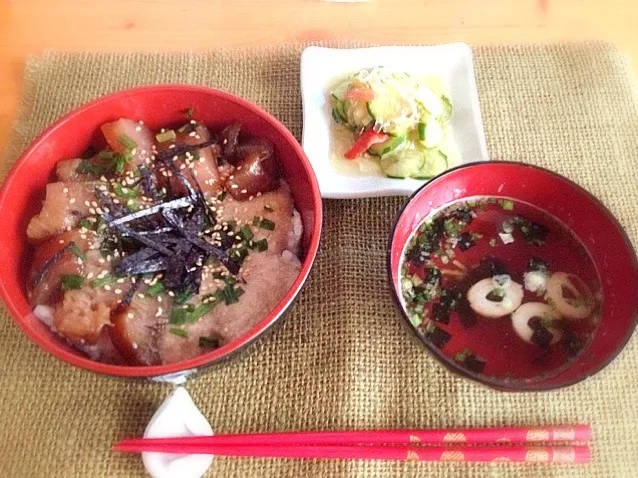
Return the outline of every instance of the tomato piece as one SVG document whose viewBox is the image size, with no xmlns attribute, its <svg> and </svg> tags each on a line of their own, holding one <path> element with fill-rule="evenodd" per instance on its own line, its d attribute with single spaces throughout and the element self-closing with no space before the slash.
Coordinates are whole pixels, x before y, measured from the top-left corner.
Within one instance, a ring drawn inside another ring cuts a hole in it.
<svg viewBox="0 0 638 478">
<path fill-rule="evenodd" d="M 375 98 L 375 94 L 373 90 L 368 89 L 364 88 L 354 88 L 347 91 L 344 97 L 351 100 L 370 101 Z"/>
<path fill-rule="evenodd" d="M 372 130 L 367 130 L 360 135 L 350 150 L 345 153 L 345 157 L 348 159 L 354 159 L 366 152 L 374 144 L 385 142 L 390 136 L 386 134 Z"/>
</svg>

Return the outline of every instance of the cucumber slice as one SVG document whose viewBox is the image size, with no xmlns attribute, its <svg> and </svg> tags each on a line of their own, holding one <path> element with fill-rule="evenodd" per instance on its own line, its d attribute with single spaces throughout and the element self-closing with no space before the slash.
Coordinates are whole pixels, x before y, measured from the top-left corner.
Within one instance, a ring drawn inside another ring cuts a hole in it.
<svg viewBox="0 0 638 478">
<path fill-rule="evenodd" d="M 423 150 L 424 161 L 421 167 L 412 176 L 413 178 L 420 179 L 429 179 L 441 173 L 447 169 L 448 165 L 448 157 L 438 149 L 431 149 L 429 150 Z"/>
<path fill-rule="evenodd" d="M 368 153 L 374 156 L 379 157 L 390 152 L 394 150 L 405 141 L 405 136 L 398 136 L 396 137 L 391 137 L 386 141 L 382 143 L 378 143 L 373 145 L 368 149 Z"/>
<path fill-rule="evenodd" d="M 423 129 L 423 139 L 421 140 L 421 132 L 419 129 L 419 138 L 426 148 L 435 148 L 440 144 L 444 137 L 444 133 L 443 129 L 440 124 L 437 120 L 431 117 L 429 121 L 425 125 Z"/>
<path fill-rule="evenodd" d="M 451 103 L 449 99 L 444 95 L 441 96 L 441 101 L 443 105 L 443 111 L 437 119 L 441 125 L 447 125 L 450 121 L 452 117 L 453 112 L 453 108 Z"/>
<path fill-rule="evenodd" d="M 417 127 L 418 133 L 418 137 L 420 141 L 424 142 L 426 137 L 426 123 L 422 122 L 419 122 Z"/>
<path fill-rule="evenodd" d="M 445 110 L 445 106 L 442 98 L 437 95 L 428 87 L 424 85 L 423 87 L 417 90 L 417 99 L 423 107 L 423 108 L 429 112 L 432 116 L 437 117 L 443 114 Z"/>
<path fill-rule="evenodd" d="M 334 105 L 332 111 L 332 116 L 335 122 L 339 124 L 348 124 L 348 117 L 344 110 L 344 101 L 335 100 L 333 101 Z"/>
<path fill-rule="evenodd" d="M 380 167 L 387 176 L 395 178 L 406 178 L 412 176 L 420 171 L 424 167 L 425 156 L 421 150 L 413 150 L 399 149 L 384 155 L 380 158 Z"/>
<path fill-rule="evenodd" d="M 366 107 L 370 115 L 376 121 L 384 123 L 394 120 L 403 116 L 402 106 L 403 102 L 399 93 L 391 84 L 386 83 L 379 87 L 375 90 L 376 96 L 373 100 L 367 102 Z"/>
</svg>

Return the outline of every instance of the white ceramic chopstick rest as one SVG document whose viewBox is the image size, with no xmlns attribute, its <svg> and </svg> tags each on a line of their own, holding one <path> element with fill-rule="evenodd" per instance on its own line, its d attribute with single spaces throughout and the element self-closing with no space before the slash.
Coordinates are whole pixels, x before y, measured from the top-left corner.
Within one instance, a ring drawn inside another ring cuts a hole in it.
<svg viewBox="0 0 638 478">
<path fill-rule="evenodd" d="M 178 387 L 165 400 L 153 416 L 144 433 L 144 438 L 176 437 L 180 436 L 213 435 L 213 429 L 205 417 L 199 410 L 186 390 L 182 387 Z M 155 478 L 200 478 L 208 469 L 212 463 L 213 455 L 186 455 L 146 452 L 141 454 L 144 465 L 151 476 Z"/>
</svg>

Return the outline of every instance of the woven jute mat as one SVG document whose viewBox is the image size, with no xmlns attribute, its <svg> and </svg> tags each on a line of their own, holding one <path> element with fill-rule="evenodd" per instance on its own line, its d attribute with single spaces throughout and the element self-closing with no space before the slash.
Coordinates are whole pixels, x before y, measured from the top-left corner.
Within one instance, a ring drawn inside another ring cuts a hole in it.
<svg viewBox="0 0 638 478">
<path fill-rule="evenodd" d="M 621 355 L 604 371 L 581 384 L 560 391 L 526 394 L 497 392 L 452 375 L 419 347 L 400 323 L 388 290 L 385 265 L 387 236 L 403 198 L 326 201 L 322 247 L 307 285 L 281 327 L 233 363 L 190 379 L 186 387 L 218 433 L 297 430 L 562 424 L 591 423 L 595 433 L 594 460 L 589 466 L 337 461 L 319 461 L 217 458 L 208 476 L 233 477 L 482 477 L 486 476 L 547 477 L 635 477 L 638 469 L 638 373 L 638 340 L 635 336 Z M 564 174 L 596 194 L 618 217 L 638 245 L 638 99 L 627 60 L 612 48 L 599 44 L 475 49 L 476 70 L 489 150 L 493 157 L 533 163 Z M 145 475 L 139 457 L 112 454 L 109 446 L 119 438 L 141 435 L 153 412 L 170 391 L 170 385 L 102 377 L 63 364 L 29 343 L 3 310 L 0 314 L 0 477 L 108 477 Z M 35 135 L 56 118 L 81 103 L 111 91 L 140 84 L 183 82 L 214 86 L 242 96 L 265 107 L 300 137 L 302 125 L 298 62 L 304 44 L 264 49 L 167 54 L 47 54 L 28 62 L 24 102 L 8 155 L 12 162 Z"/>
</svg>

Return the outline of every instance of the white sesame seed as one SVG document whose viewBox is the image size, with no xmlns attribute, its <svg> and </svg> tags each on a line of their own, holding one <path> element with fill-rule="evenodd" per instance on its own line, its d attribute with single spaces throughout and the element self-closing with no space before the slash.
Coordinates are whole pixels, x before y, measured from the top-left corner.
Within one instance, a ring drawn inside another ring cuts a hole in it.
<svg viewBox="0 0 638 478">
<path fill-rule="evenodd" d="M 116 289 L 115 288 L 114 293 L 118 295 L 122 293 L 122 290 L 120 289 Z"/>
<path fill-rule="evenodd" d="M 142 130 L 141 126 L 136 126 L 135 129 L 136 132 L 140 132 Z"/>
<path fill-rule="evenodd" d="M 91 208 L 93 207 L 89 208 L 89 212 L 92 214 L 96 214 L 96 212 L 95 208 Z"/>
<path fill-rule="evenodd" d="M 112 290 L 111 289 L 110 284 L 109 286 L 108 284 L 104 286 L 104 289 L 108 291 Z"/>
<path fill-rule="evenodd" d="M 93 272 L 89 272 L 87 275 L 87 279 L 92 279 L 94 277 L 94 273 Z"/>
<path fill-rule="evenodd" d="M 70 190 L 66 187 L 64 188 L 63 189 L 63 193 L 68 193 L 69 191 Z"/>
</svg>

